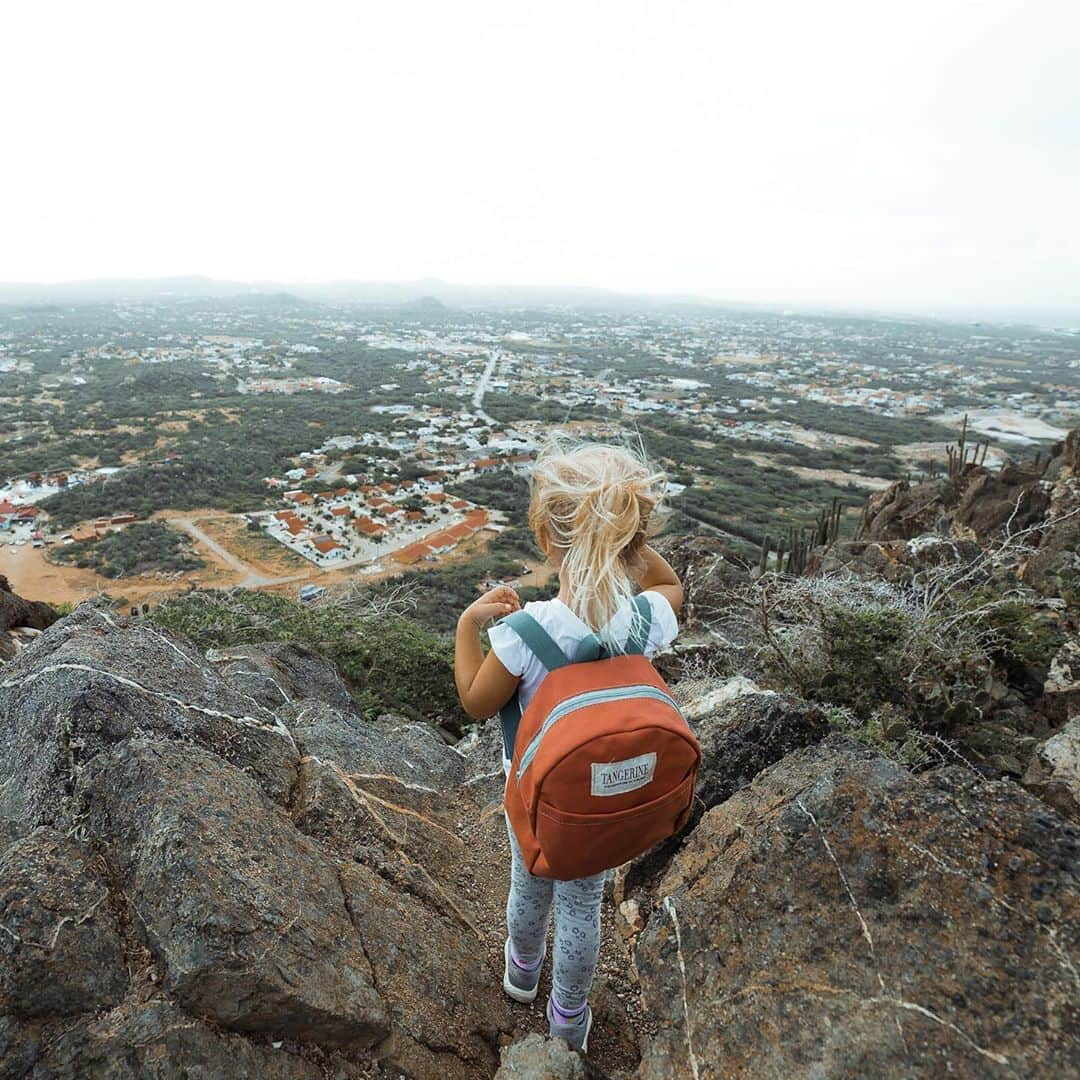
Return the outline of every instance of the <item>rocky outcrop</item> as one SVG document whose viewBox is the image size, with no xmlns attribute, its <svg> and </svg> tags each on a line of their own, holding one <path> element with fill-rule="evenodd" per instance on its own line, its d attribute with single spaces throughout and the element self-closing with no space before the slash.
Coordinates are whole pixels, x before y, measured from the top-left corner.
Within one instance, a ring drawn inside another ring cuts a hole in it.
<svg viewBox="0 0 1080 1080">
<path fill-rule="evenodd" d="M 945 510 L 947 506 L 955 503 L 955 488 L 947 479 L 936 479 L 913 485 L 907 480 L 897 481 L 888 488 L 869 497 L 864 511 L 865 535 L 869 540 L 880 541 L 907 540 L 926 533 L 949 533 Z"/>
<path fill-rule="evenodd" d="M 15 1055 L 4 1056 L 0 1035 L 0 1063 L 11 1065 L 11 1071 L 3 1075 L 68 1078 L 92 1077 L 96 1080 L 134 1080 L 145 1077 L 256 1078 L 260 1080 L 323 1080 L 327 1072 L 318 1064 L 301 1056 L 296 1047 L 286 1051 L 280 1042 L 260 1044 L 195 1019 L 166 1001 L 152 1000 L 147 1003 L 88 1018 L 84 1024 L 63 1029 L 42 1058 L 42 1046 L 24 1043 L 21 1048 L 23 1072 Z M 337 1076 L 360 1079 L 372 1075 L 365 1067 L 340 1065 Z"/>
<path fill-rule="evenodd" d="M 14 593 L 7 578 L 0 574 L 0 662 L 10 659 L 40 632 L 56 621 L 60 615 L 49 605 L 42 602 L 25 600 Z"/>
<path fill-rule="evenodd" d="M 238 691 L 244 693 L 272 711 L 297 702 L 320 702 L 346 712 L 355 711 L 351 695 L 331 662 L 300 643 L 294 642 L 269 642 L 209 650 L 206 655 L 224 681 Z"/>
<path fill-rule="evenodd" d="M 387 1010 L 375 987 L 371 965 L 352 930 L 336 871 L 311 842 L 296 832 L 285 810 L 268 798 L 251 777 L 200 747 L 135 738 L 93 758 L 76 786 L 76 816 L 93 844 L 107 856 L 131 906 L 138 911 L 146 941 L 162 972 L 162 985 L 190 1012 L 239 1031 L 262 1031 L 332 1043 L 373 1044 L 388 1035 Z"/>
<path fill-rule="evenodd" d="M 1080 716 L 1073 716 L 1062 729 L 1038 746 L 1023 777 L 1023 784 L 1064 815 L 1080 824 Z"/>
<path fill-rule="evenodd" d="M 104 877 L 83 847 L 44 827 L 10 845 L 0 856 L 0 1004 L 0 1011 L 24 1018 L 63 1016 L 112 1007 L 124 997 L 128 984 L 123 944 Z"/>
<path fill-rule="evenodd" d="M 719 538 L 710 536 L 658 540 L 657 547 L 674 568 L 684 586 L 684 599 L 680 620 L 683 627 L 693 627 L 714 618 L 724 607 L 725 588 L 745 582 L 750 570 L 750 563 Z"/>
<path fill-rule="evenodd" d="M 828 734 L 828 722 L 820 709 L 789 695 L 760 693 L 741 694 L 698 723 L 697 732 L 702 750 L 702 764 L 695 794 L 699 813 L 719 804 L 750 783 L 760 772 L 792 751 L 818 742 Z"/>
<path fill-rule="evenodd" d="M 0 851 L 0 1076 L 43 1076 L 431 1077 L 464 1080 L 494 1075 L 500 1043 L 517 1027 L 493 964 L 502 940 L 489 944 L 479 925 L 498 919 L 506 844 L 501 818 L 483 814 L 466 781 L 466 759 L 428 728 L 391 718 L 366 725 L 337 691 L 340 682 L 329 665 L 284 646 L 208 661 L 186 641 L 140 620 L 130 621 L 86 605 L 51 628 L 4 670 L 0 685 L 0 811 L 8 840 Z M 271 678 L 291 700 L 270 711 Z"/>
<path fill-rule="evenodd" d="M 1009 782 L 985 783 L 959 768 L 917 776 L 836 736 L 784 758 L 704 817 L 658 887 L 658 906 L 637 944 L 636 957 L 645 1008 L 659 1027 L 644 1053 L 639 1080 L 676 1077 L 897 1076 L 915 1077 L 1061 1076 L 1074 1070 L 1075 959 L 1078 944 L 1077 833 L 1039 802 Z"/>
<path fill-rule="evenodd" d="M 587 1059 L 570 1049 L 564 1041 L 532 1034 L 504 1049 L 501 1058 L 501 1065 L 494 1080 L 591 1080 L 599 1075 L 597 1071 L 588 1068 Z"/>
<path fill-rule="evenodd" d="M 968 470 L 962 478 L 962 489 L 953 514 L 954 528 L 984 541 L 991 539 L 1008 523 L 1010 531 L 1016 532 L 1045 519 L 1051 498 L 1041 482 L 1041 470 L 1008 463 L 995 472 L 984 468 Z"/>
<path fill-rule="evenodd" d="M 821 710 L 791 696 L 759 691 L 749 680 L 737 678 L 717 684 L 711 694 L 691 696 L 688 702 L 692 725 L 700 742 L 702 757 L 689 826 L 692 830 L 704 813 L 750 783 L 763 770 L 792 751 L 815 744 L 826 736 L 830 726 Z M 657 882 L 689 834 L 689 829 L 635 860 L 621 878 L 617 901 L 629 896 L 639 908 L 652 906 Z M 703 717 L 696 714 L 704 700 L 716 706 Z"/>
<path fill-rule="evenodd" d="M 574 1077 L 647 1080 L 741 1076 L 1057 1076 L 1069 1073 L 1077 959 L 1077 832 L 1062 816 L 1012 782 L 987 783 L 965 768 L 915 774 L 829 731 L 823 712 L 785 693 L 765 692 L 745 678 L 718 680 L 697 667 L 674 688 L 703 744 L 696 809 L 687 832 L 616 874 L 607 906 L 588 1060 L 543 1037 L 547 972 L 536 1006 L 510 1006 L 500 988 L 507 856 L 497 721 L 452 748 L 434 728 L 392 716 L 364 721 L 331 665 L 285 643 L 202 655 L 185 639 L 88 605 L 46 630 L 0 674 L 0 1076 L 44 1078 L 220 1076 L 355 1080 Z M 1076 748 L 1044 726 L 1032 789 L 1056 806 Z M 1069 657 L 1063 654 L 1046 692 L 1071 702 Z"/>
<path fill-rule="evenodd" d="M 928 480 L 913 484 L 906 480 L 900 480 L 868 500 L 864 513 L 866 539 L 873 541 L 906 541 L 927 533 L 984 541 L 994 538 L 1007 523 L 1012 533 L 1040 522 L 1046 517 L 1051 501 L 1038 469 L 1009 462 L 996 471 L 969 463 L 959 475 Z"/>
<path fill-rule="evenodd" d="M 1048 522 L 1041 536 L 1038 549 L 1023 568 L 1024 579 L 1041 589 L 1075 597 L 1080 593 L 1080 428 L 1071 432 L 1066 440 L 1054 448 L 1056 452 L 1045 474 L 1047 483 L 1051 484 L 1049 497 Z"/>
<path fill-rule="evenodd" d="M 290 732 L 273 714 L 244 693 L 231 689 L 187 641 L 143 623 L 128 624 L 103 608 L 86 605 L 42 634 L 35 644 L 0 671 L 0 767 L 4 780 L 15 777 L 18 782 L 0 783 L 0 820 L 21 833 L 55 821 L 84 764 L 102 751 L 137 735 L 150 735 L 201 746 L 251 775 L 268 796 L 283 806 L 295 779 L 298 751 Z"/>
</svg>

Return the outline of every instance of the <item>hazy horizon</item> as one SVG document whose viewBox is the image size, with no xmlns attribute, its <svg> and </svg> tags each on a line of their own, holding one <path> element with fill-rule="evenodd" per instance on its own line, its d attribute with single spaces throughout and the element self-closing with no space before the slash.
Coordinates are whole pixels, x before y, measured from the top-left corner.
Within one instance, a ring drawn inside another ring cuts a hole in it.
<svg viewBox="0 0 1080 1080">
<path fill-rule="evenodd" d="M 9 15 L 10 56 L 0 78 L 9 102 L 9 167 L 0 172 L 0 205 L 6 207 L 0 281 L 20 285 L 190 277 L 263 284 L 443 282 L 463 289 L 602 290 L 624 295 L 691 296 L 715 303 L 955 317 L 1080 319 L 1080 108 L 1071 56 L 1080 10 L 1059 0 L 934 3 L 918 0 L 899 14 L 844 0 L 813 6 L 775 2 L 748 9 L 710 3 L 557 3 L 525 11 L 482 0 L 452 7 L 414 2 L 384 12 L 328 3 L 299 17 L 257 5 L 153 7 L 111 0 L 63 14 L 25 8 Z"/>
</svg>

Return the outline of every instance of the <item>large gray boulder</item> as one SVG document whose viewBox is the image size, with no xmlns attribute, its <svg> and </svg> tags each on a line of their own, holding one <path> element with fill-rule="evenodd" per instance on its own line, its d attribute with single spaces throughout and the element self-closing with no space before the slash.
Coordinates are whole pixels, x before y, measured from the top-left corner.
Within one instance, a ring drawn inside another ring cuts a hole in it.
<svg viewBox="0 0 1080 1080">
<path fill-rule="evenodd" d="M 501 820 L 481 814 L 464 756 L 429 728 L 390 717 L 367 723 L 338 692 L 332 668 L 283 646 L 260 652 L 207 661 L 183 638 L 89 605 L 49 629 L 5 671 L 0 690 L 0 925 L 0 1076 L 215 1077 L 404 1076 L 480 1080 L 496 1070 L 499 1045 L 517 1025 L 499 979 L 501 938 L 489 939 L 503 903 L 505 840 Z M 267 707 L 275 687 L 285 689 L 275 712 Z"/>
<path fill-rule="evenodd" d="M 280 709 L 278 715 L 290 728 L 303 756 L 335 761 L 347 772 L 369 777 L 386 776 L 391 763 L 393 779 L 413 785 L 417 790 L 425 788 L 436 791 L 458 786 L 465 780 L 465 759 L 427 724 L 389 718 L 374 722 L 319 702 L 307 701 Z"/>
<path fill-rule="evenodd" d="M 250 777 L 201 748 L 137 738 L 95 758 L 83 772 L 78 786 L 79 816 L 90 837 L 104 849 L 138 916 L 137 928 L 163 971 L 165 986 L 189 1012 L 237 1030 L 282 1035 L 331 1044 L 371 1045 L 387 1036 L 389 1020 L 360 937 L 350 920 L 336 869 L 309 839 L 296 832 L 285 810 L 273 803 Z"/>
<path fill-rule="evenodd" d="M 917 776 L 835 735 L 818 745 L 790 754 L 705 816 L 659 886 L 657 909 L 637 942 L 636 957 L 645 1007 L 658 1028 L 643 1054 L 639 1079 L 746 1076 L 785 1079 L 793 1076 L 1060 1077 L 1078 1069 L 1075 1021 L 1077 948 L 1080 943 L 1077 831 L 1011 782 L 986 783 L 961 768 Z"/>
<path fill-rule="evenodd" d="M 201 746 L 249 773 L 267 795 L 284 805 L 295 779 L 298 751 L 290 734 L 272 713 L 226 684 L 188 641 L 142 622 L 126 622 L 100 607 L 85 603 L 73 614 L 53 625 L 0 672 L 0 820 L 18 832 L 27 832 L 38 824 L 52 824 L 86 764 L 101 752 L 137 734 L 157 736 Z"/>
</svg>

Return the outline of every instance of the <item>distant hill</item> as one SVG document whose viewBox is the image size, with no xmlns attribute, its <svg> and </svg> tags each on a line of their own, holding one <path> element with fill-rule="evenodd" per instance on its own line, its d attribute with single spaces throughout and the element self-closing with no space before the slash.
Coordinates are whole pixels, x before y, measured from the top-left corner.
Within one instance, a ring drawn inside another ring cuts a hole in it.
<svg viewBox="0 0 1080 1080">
<path fill-rule="evenodd" d="M 107 278 L 53 283 L 0 283 L 0 305 L 78 304 L 179 299 L 279 297 L 278 303 L 316 302 L 400 308 L 436 315 L 441 309 L 436 304 L 453 309 L 569 308 L 574 310 L 696 312 L 707 310 L 723 313 L 775 313 L 924 322 L 1025 325 L 1075 333 L 1080 324 L 1080 309 L 1055 307 L 1025 308 L 950 306 L 917 312 L 823 303 L 734 301 L 686 294 L 625 293 L 600 288 L 567 286 L 459 284 L 430 278 L 393 282 L 338 280 L 310 283 L 223 280 L 196 275 L 144 279 Z"/>
<path fill-rule="evenodd" d="M 399 282 L 364 282 L 344 280 L 315 283 L 246 282 L 214 279 L 200 275 L 152 279 L 106 279 L 52 283 L 0 283 L 0 304 L 84 303 L 197 298 L 276 297 L 287 300 L 390 306 L 436 311 L 443 308 L 536 307 L 558 306 L 615 309 L 653 308 L 681 303 L 696 306 L 718 306 L 709 300 L 691 297 L 655 297 L 630 295 L 601 289 L 571 287 L 462 285 L 434 279 Z"/>
</svg>

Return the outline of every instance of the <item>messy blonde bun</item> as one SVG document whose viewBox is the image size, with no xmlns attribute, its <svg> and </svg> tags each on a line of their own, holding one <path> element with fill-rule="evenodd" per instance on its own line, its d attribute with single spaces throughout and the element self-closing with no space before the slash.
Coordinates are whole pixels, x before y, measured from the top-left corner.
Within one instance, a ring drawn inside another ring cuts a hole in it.
<svg viewBox="0 0 1080 1080">
<path fill-rule="evenodd" d="M 556 436 L 542 449 L 532 471 L 529 522 L 534 532 L 561 562 L 561 574 L 570 607 L 593 631 L 603 635 L 609 621 L 634 592 L 632 574 L 655 523 L 666 483 L 664 474 L 651 468 L 641 452 L 617 446 L 567 441 L 566 437 Z"/>
</svg>

